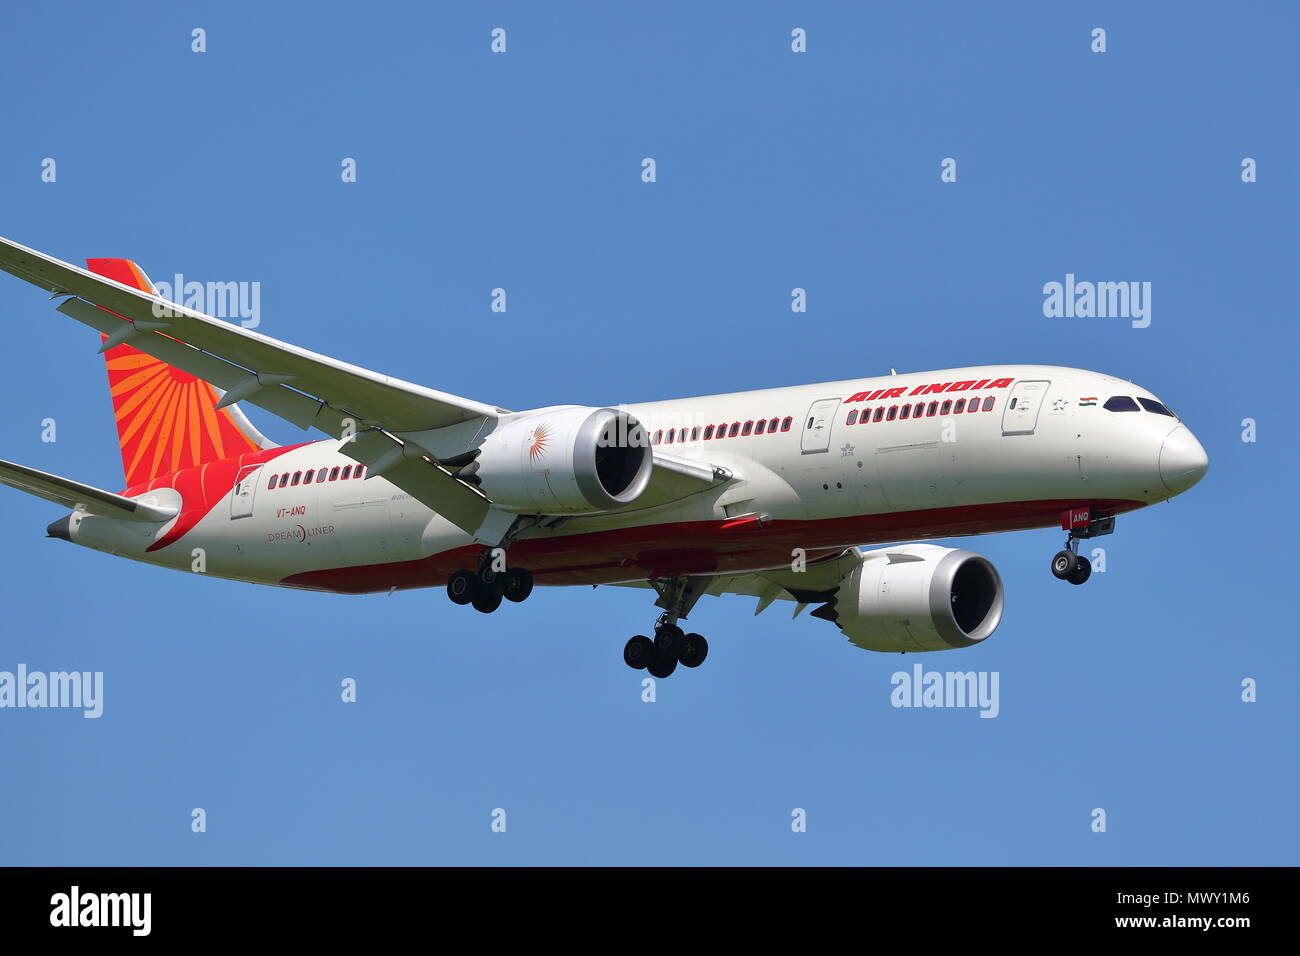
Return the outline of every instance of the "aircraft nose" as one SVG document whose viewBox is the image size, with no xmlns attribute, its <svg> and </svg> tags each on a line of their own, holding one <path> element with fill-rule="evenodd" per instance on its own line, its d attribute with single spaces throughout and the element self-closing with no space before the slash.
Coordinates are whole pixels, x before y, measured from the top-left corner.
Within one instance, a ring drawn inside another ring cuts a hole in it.
<svg viewBox="0 0 1300 956">
<path fill-rule="evenodd" d="M 1208 457 L 1204 449 L 1188 428 L 1180 424 L 1166 436 L 1159 455 L 1159 468 L 1161 480 L 1172 493 L 1177 494 L 1189 489 L 1205 475 L 1208 469 Z"/>
</svg>

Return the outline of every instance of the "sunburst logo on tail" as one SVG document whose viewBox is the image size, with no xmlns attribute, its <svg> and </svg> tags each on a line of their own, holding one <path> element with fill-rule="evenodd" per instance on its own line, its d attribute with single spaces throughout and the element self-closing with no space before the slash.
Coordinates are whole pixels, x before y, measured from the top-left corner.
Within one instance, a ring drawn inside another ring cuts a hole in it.
<svg viewBox="0 0 1300 956">
<path fill-rule="evenodd" d="M 220 460 L 258 450 L 259 444 L 241 429 L 229 409 L 216 409 L 219 396 L 211 385 L 123 342 L 104 353 L 121 448 L 126 487 L 130 488 L 182 468 Z M 137 265 L 128 259 L 87 259 L 88 270 L 151 294 L 155 288 Z"/>
<path fill-rule="evenodd" d="M 530 460 L 534 460 L 543 455 L 550 439 L 550 432 L 548 428 L 545 424 L 540 424 L 533 430 L 531 443 L 529 449 L 529 456 Z"/>
</svg>

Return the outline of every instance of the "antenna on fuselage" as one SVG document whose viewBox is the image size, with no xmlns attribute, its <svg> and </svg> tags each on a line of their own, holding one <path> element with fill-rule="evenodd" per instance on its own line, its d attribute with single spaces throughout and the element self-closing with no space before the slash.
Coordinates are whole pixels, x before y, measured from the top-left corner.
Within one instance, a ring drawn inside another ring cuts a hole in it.
<svg viewBox="0 0 1300 956">
<path fill-rule="evenodd" d="M 891 375 L 896 376 L 897 374 L 896 369 L 892 368 L 891 369 Z"/>
</svg>

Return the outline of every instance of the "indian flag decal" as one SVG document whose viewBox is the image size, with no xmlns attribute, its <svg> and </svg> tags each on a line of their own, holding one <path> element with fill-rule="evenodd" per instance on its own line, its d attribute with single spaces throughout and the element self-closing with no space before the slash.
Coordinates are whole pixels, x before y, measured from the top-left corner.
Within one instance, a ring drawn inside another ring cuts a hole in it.
<svg viewBox="0 0 1300 956">
<path fill-rule="evenodd" d="M 1081 406 L 1095 406 L 1097 402 L 1097 397 L 1080 397 L 1079 404 Z"/>
</svg>

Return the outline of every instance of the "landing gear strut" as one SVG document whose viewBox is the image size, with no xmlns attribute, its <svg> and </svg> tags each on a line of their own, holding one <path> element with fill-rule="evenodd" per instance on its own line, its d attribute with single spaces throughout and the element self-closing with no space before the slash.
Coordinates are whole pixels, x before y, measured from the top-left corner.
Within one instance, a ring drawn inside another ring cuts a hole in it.
<svg viewBox="0 0 1300 956">
<path fill-rule="evenodd" d="M 1057 579 L 1069 581 L 1072 585 L 1081 585 L 1089 579 L 1092 571 L 1091 563 L 1078 554 L 1079 540 L 1112 533 L 1115 527 L 1115 518 L 1109 517 L 1089 521 L 1081 526 L 1070 528 L 1064 549 L 1054 556 L 1051 563 L 1051 572 Z"/>
<path fill-rule="evenodd" d="M 626 664 L 635 669 L 645 669 L 654 677 L 660 679 L 670 676 L 679 664 L 692 669 L 703 663 L 708 654 L 708 641 L 699 633 L 686 633 L 677 624 L 678 618 L 685 618 L 707 587 L 711 578 L 703 576 L 654 581 L 650 582 L 660 594 L 656 604 L 664 609 L 655 626 L 653 639 L 640 635 L 634 636 L 625 645 L 623 656 Z"/>
<path fill-rule="evenodd" d="M 522 602 L 531 594 L 533 587 L 533 578 L 530 572 L 520 567 L 512 567 L 503 571 L 495 568 L 494 549 L 485 549 L 477 573 L 462 569 L 453 573 L 447 582 L 447 593 L 452 602 L 459 605 L 472 604 L 475 609 L 483 613 L 490 613 L 498 608 L 504 599 L 516 603 Z"/>
</svg>

